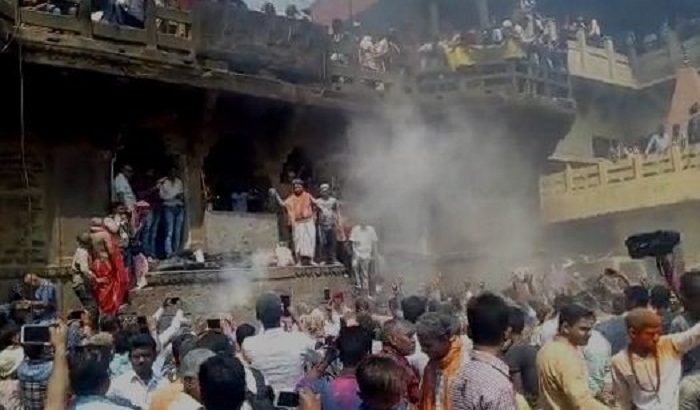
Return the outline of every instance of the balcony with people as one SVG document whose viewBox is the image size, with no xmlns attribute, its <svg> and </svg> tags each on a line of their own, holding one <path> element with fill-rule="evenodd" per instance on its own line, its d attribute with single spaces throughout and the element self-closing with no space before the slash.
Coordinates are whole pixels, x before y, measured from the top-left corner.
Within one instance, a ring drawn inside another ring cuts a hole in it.
<svg viewBox="0 0 700 410">
<path fill-rule="evenodd" d="M 246 93 L 298 102 L 341 105 L 371 99 L 380 101 L 393 93 L 406 93 L 430 103 L 459 95 L 522 97 L 550 102 L 570 110 L 572 106 L 565 57 L 553 51 L 544 34 L 523 40 L 522 25 L 513 22 L 492 32 L 488 41 L 474 38 L 473 32 L 451 33 L 432 42 L 401 43 L 402 34 L 392 30 L 378 37 L 342 28 L 342 24 L 329 28 L 312 22 L 306 11 L 290 9 L 281 15 L 267 5 L 260 11 L 248 9 L 243 1 L 223 2 L 197 2 L 157 0 L 110 0 L 99 2 L 88 0 L 0 0 L 0 31 L 8 35 L 7 47 L 20 43 L 22 56 L 29 61 L 188 84 L 198 87 Z"/>
</svg>

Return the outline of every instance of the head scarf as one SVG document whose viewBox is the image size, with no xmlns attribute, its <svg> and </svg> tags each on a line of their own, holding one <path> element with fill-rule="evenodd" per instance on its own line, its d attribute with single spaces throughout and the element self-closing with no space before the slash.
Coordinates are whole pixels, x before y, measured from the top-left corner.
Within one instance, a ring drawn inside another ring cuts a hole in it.
<svg viewBox="0 0 700 410">
<path fill-rule="evenodd" d="M 23 349 L 19 346 L 10 346 L 2 351 L 0 354 L 0 379 L 6 379 L 10 378 L 15 375 L 17 370 L 22 362 L 24 358 L 24 353 Z"/>
</svg>

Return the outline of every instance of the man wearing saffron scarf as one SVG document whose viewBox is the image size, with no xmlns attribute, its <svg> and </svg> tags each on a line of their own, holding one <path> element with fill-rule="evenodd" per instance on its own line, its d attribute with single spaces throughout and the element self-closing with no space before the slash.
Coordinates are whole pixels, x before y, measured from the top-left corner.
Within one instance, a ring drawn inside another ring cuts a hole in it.
<svg viewBox="0 0 700 410">
<path fill-rule="evenodd" d="M 303 182 L 297 178 L 293 182 L 293 194 L 283 201 L 275 189 L 270 190 L 271 195 L 277 200 L 278 204 L 286 210 L 288 221 L 292 228 L 293 239 L 297 261 L 301 265 L 310 265 L 315 254 L 316 234 L 316 228 L 314 218 L 314 211 L 315 199 L 304 189 Z"/>
<path fill-rule="evenodd" d="M 679 405 L 679 389 L 682 372 L 682 355 L 700 344 L 700 323 L 684 332 L 662 336 L 663 323 L 661 317 L 649 308 L 638 308 L 629 312 L 625 318 L 628 329 L 630 345 L 612 358 L 612 372 L 617 402 L 622 410 L 655 410 L 676 409 Z"/>
<path fill-rule="evenodd" d="M 103 222 L 100 218 L 95 218 L 91 221 L 90 238 L 92 254 L 92 271 L 96 279 L 92 284 L 92 291 L 101 314 L 116 314 L 123 300 L 125 291 L 123 283 L 127 275 L 120 250 L 118 244 L 114 239 L 111 233 L 104 227 Z"/>
<path fill-rule="evenodd" d="M 421 398 L 417 410 L 452 410 L 450 400 L 450 384 L 463 363 L 469 361 L 468 349 L 464 347 L 462 339 L 458 336 L 460 325 L 453 316 L 438 312 L 430 312 L 421 316 L 416 324 L 418 339 L 424 353 L 429 357 L 429 361 L 424 371 L 421 387 Z"/>
</svg>

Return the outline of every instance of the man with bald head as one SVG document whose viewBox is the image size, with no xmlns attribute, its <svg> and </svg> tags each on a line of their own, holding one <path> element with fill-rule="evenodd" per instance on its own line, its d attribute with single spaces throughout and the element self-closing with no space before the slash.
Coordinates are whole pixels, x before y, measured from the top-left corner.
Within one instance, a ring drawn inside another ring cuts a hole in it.
<svg viewBox="0 0 700 410">
<path fill-rule="evenodd" d="M 612 371 L 615 393 L 618 405 L 623 409 L 654 410 L 679 409 L 679 389 L 682 373 L 682 358 L 685 353 L 700 344 L 700 324 L 696 325 L 684 332 L 662 336 L 663 324 L 661 317 L 653 310 L 646 308 L 637 308 L 628 312 L 625 318 L 630 344 L 612 358 Z"/>
</svg>

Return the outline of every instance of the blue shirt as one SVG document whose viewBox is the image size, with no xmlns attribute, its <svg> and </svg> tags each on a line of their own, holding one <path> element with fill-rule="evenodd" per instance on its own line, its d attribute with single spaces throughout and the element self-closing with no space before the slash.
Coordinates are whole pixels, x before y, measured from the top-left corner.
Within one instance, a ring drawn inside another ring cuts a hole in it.
<svg viewBox="0 0 700 410">
<path fill-rule="evenodd" d="M 126 410 L 130 408 L 126 407 L 123 407 L 113 403 L 104 397 L 95 395 L 89 396 L 76 396 L 73 401 L 68 408 L 70 410 Z"/>
<path fill-rule="evenodd" d="M 48 306 L 34 313 L 34 322 L 42 322 L 55 320 L 57 318 L 56 313 L 57 302 L 56 289 L 55 285 L 48 280 L 42 279 L 39 285 L 34 292 L 33 296 L 35 301 L 41 301 Z"/>
</svg>

